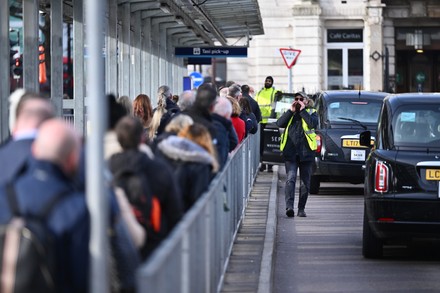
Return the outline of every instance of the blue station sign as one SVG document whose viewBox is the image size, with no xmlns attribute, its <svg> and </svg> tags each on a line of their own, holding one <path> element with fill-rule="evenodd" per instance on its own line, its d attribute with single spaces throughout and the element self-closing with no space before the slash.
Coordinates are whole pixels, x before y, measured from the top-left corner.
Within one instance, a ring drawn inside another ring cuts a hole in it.
<svg viewBox="0 0 440 293">
<path fill-rule="evenodd" d="M 243 58 L 247 57 L 247 47 L 175 47 L 175 57 L 202 58 L 221 58 L 234 57 Z"/>
</svg>

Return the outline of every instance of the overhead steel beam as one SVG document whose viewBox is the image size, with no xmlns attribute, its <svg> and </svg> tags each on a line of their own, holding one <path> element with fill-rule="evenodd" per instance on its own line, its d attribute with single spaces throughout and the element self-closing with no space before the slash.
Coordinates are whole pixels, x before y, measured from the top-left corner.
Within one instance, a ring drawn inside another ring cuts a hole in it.
<svg viewBox="0 0 440 293">
<path fill-rule="evenodd" d="M 182 25 L 183 26 L 172 27 L 167 29 L 167 34 L 169 35 L 173 35 L 180 32 L 188 32 L 188 28 L 187 27 Z"/>
<path fill-rule="evenodd" d="M 141 18 L 143 19 L 162 15 L 162 12 L 158 9 L 152 9 L 154 10 L 149 9 L 145 11 L 142 11 L 141 14 Z"/>
<path fill-rule="evenodd" d="M 142 2 L 131 4 L 130 8 L 131 12 L 137 12 L 135 11 L 154 9 L 159 9 L 160 5 L 161 4 L 157 1 L 146 1 Z"/>
<path fill-rule="evenodd" d="M 175 17 L 171 15 L 164 15 L 162 16 L 152 17 L 152 25 L 156 25 L 166 23 L 176 23 L 175 21 Z"/>
<path fill-rule="evenodd" d="M 170 4 L 171 14 L 164 14 L 161 10 L 157 9 L 142 11 L 141 14 L 142 19 L 150 18 L 154 21 L 153 26 L 162 22 L 174 22 L 180 26 L 186 26 L 188 30 L 191 30 L 202 39 L 210 45 L 214 45 L 212 40 L 203 29 L 199 27 L 199 25 L 181 10 L 178 6 L 174 4 L 174 6 Z"/>
<path fill-rule="evenodd" d="M 166 3 L 169 7 L 170 11 L 174 16 L 178 18 L 180 17 L 181 19 L 181 23 L 187 25 L 185 26 L 191 27 L 191 29 L 205 41 L 209 43 L 210 45 L 214 45 L 214 42 L 210 36 L 205 32 L 203 28 L 201 28 L 199 24 L 179 6 L 173 1 L 167 0 L 163 0 L 162 3 Z"/>
<path fill-rule="evenodd" d="M 204 21 L 204 22 L 207 26 L 207 28 L 216 38 L 223 46 L 227 46 L 227 42 L 226 38 L 223 33 L 219 30 L 218 30 L 216 25 L 213 23 L 208 14 L 200 5 L 193 5 L 192 1 L 182 1 L 189 10 L 189 11 L 193 11 L 200 15 Z M 235 9 L 232 6 L 231 9 Z"/>
</svg>

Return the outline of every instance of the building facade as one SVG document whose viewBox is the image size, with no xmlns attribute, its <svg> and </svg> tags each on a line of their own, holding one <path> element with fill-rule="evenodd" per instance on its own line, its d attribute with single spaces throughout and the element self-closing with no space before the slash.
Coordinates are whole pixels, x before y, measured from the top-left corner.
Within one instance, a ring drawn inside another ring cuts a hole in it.
<svg viewBox="0 0 440 293">
<path fill-rule="evenodd" d="M 302 90 L 311 93 L 325 89 L 358 89 L 393 92 L 440 91 L 440 1 L 430 0 L 409 1 L 409 0 L 300 0 L 293 1 L 272 0 L 259 0 L 265 35 L 251 37 L 249 44 L 248 59 L 227 59 L 227 71 L 228 79 L 250 84 L 258 88 L 262 86 L 267 75 L 272 75 L 275 81 L 274 86 L 286 92 L 290 83 L 293 91 Z M 290 75 L 279 50 L 281 48 L 291 48 L 301 50 L 300 55 L 292 69 Z"/>
</svg>

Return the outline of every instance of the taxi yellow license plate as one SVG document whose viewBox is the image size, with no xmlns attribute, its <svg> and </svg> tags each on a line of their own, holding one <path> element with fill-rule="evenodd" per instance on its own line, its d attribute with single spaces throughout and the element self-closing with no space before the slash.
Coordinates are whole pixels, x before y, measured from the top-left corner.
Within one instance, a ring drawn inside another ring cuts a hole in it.
<svg viewBox="0 0 440 293">
<path fill-rule="evenodd" d="M 357 148 L 363 148 L 366 146 L 361 146 L 359 142 L 359 140 L 353 139 L 343 139 L 342 142 L 342 147 Z M 371 145 L 375 144 L 374 143 L 373 139 L 371 142 Z"/>
<path fill-rule="evenodd" d="M 426 169 L 426 180 L 440 180 L 440 169 Z"/>
</svg>

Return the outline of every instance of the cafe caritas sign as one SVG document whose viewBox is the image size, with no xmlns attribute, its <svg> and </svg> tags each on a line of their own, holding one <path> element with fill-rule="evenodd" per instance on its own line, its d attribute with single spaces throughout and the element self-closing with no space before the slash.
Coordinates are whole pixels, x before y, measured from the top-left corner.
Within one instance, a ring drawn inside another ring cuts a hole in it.
<svg viewBox="0 0 440 293">
<path fill-rule="evenodd" d="M 361 29 L 331 29 L 327 30 L 327 43 L 334 43 L 351 42 L 349 43 L 356 42 L 363 42 L 363 30 Z"/>
</svg>

